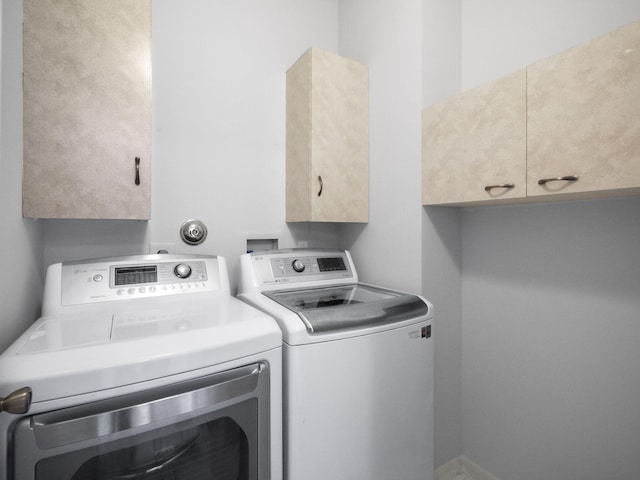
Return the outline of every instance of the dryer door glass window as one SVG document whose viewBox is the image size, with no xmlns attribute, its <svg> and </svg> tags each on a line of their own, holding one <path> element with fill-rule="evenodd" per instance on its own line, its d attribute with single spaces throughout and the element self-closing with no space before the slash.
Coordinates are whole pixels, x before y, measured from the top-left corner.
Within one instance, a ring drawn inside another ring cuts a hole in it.
<svg viewBox="0 0 640 480">
<path fill-rule="evenodd" d="M 78 480 L 190 480 L 194 479 L 211 480 L 249 480 L 249 440 L 247 434 L 237 422 L 228 417 L 222 417 L 194 426 L 189 422 L 161 430 L 150 436 L 146 435 L 123 442 L 115 442 L 111 445 L 104 445 L 42 460 L 36 466 L 36 480 L 59 480 L 63 479 Z M 249 406 L 249 410 L 256 410 Z"/>
</svg>

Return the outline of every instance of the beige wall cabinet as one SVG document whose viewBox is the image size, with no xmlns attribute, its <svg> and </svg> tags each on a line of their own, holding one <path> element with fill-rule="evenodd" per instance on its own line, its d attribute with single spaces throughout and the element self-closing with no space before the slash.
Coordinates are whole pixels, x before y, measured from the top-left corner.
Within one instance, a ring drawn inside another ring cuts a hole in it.
<svg viewBox="0 0 640 480">
<path fill-rule="evenodd" d="M 473 89 L 423 110 L 422 156 L 423 168 L 423 204 L 436 205 L 452 205 L 471 202 L 479 203 L 519 199 L 526 197 L 526 77 L 524 69 L 490 83 Z"/>
<path fill-rule="evenodd" d="M 368 84 L 368 67 L 362 63 L 328 52 L 313 48 L 307 51 L 286 73 L 286 222 L 368 222 L 368 126 L 369 111 Z"/>
<path fill-rule="evenodd" d="M 149 219 L 150 213 L 151 11 L 151 0 L 86 1 L 24 0 L 24 43 L 23 54 L 24 76 L 24 127 L 23 216 L 35 218 Z"/>
<path fill-rule="evenodd" d="M 529 197 L 548 196 L 574 198 L 605 196 L 640 192 L 640 21 L 605 35 L 585 44 L 529 66 L 527 95 L 528 109 L 528 180 L 527 193 Z"/>
<path fill-rule="evenodd" d="M 528 67 L 525 71 L 517 72 L 423 110 L 423 205 L 464 205 L 586 198 L 640 194 L 640 21 Z M 486 186 L 512 184 L 514 188 L 498 187 L 484 191 Z"/>
</svg>

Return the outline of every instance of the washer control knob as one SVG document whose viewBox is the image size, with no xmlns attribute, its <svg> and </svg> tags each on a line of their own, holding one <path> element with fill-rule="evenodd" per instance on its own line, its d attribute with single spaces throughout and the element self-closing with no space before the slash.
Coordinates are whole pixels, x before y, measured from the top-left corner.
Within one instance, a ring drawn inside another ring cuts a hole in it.
<svg viewBox="0 0 640 480">
<path fill-rule="evenodd" d="M 292 266 L 294 270 L 295 271 L 299 273 L 303 272 L 305 270 L 305 266 L 303 262 L 300 260 L 297 259 L 292 262 Z"/>
<path fill-rule="evenodd" d="M 191 275 L 192 271 L 191 267 L 189 265 L 185 264 L 179 264 L 174 268 L 174 272 L 177 277 L 182 278 L 187 278 Z"/>
</svg>

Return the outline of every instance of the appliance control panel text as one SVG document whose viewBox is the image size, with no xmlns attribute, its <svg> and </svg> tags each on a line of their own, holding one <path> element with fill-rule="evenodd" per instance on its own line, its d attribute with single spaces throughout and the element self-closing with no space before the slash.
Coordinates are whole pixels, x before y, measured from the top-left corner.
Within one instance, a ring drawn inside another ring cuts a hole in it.
<svg viewBox="0 0 640 480">
<path fill-rule="evenodd" d="M 62 305 L 75 305 L 115 300 L 152 297 L 217 290 L 220 288 L 215 261 L 208 259 L 196 259 L 168 258 L 155 261 L 143 261 L 136 263 L 111 262 L 98 260 L 85 263 L 63 263 L 61 269 Z"/>
<path fill-rule="evenodd" d="M 354 277 L 354 272 L 348 259 L 342 254 L 311 254 L 301 251 L 292 251 L 284 253 L 266 254 L 255 255 L 253 258 L 257 271 L 260 272 L 261 282 L 265 284 L 271 284 L 294 283 L 330 280 L 347 280 Z"/>
</svg>

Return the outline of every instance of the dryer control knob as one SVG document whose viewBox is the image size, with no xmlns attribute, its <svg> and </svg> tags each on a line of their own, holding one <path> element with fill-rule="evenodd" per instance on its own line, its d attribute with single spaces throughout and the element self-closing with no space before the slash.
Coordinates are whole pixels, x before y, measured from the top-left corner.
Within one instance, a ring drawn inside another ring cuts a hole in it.
<svg viewBox="0 0 640 480">
<path fill-rule="evenodd" d="M 174 272 L 177 277 L 182 278 L 187 278 L 191 275 L 192 271 L 191 267 L 189 265 L 185 264 L 179 264 L 174 268 Z"/>
<path fill-rule="evenodd" d="M 300 260 L 294 260 L 292 263 L 293 270 L 299 273 L 303 272 L 305 270 L 305 266 L 303 262 Z"/>
</svg>

